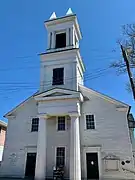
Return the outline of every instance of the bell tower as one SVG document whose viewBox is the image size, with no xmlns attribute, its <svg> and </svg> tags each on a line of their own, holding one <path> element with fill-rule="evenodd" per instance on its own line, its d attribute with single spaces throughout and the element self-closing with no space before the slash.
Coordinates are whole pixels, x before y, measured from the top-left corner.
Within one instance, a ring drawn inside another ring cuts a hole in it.
<svg viewBox="0 0 135 180">
<path fill-rule="evenodd" d="M 82 59 L 80 55 L 79 46 L 79 42 L 82 38 L 81 33 L 76 15 L 74 14 L 73 13 L 71 9 L 69 7 L 69 9 L 65 16 L 63 17 L 57 18 L 57 17 L 54 11 L 49 20 L 48 20 L 44 22 L 47 32 L 48 38 L 47 49 L 45 53 L 40 54 L 41 58 L 41 66 L 40 87 L 40 92 L 56 87 L 69 89 L 74 90 L 78 90 L 78 83 L 83 84 L 83 79 L 84 67 Z"/>
</svg>

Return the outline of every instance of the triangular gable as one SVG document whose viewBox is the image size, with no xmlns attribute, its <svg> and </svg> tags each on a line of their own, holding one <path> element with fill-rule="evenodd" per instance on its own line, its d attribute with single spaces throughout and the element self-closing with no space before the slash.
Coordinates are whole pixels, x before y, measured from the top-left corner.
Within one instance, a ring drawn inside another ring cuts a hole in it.
<svg viewBox="0 0 135 180">
<path fill-rule="evenodd" d="M 35 100 L 39 101 L 43 101 L 56 100 L 72 99 L 76 99 L 76 98 L 80 100 L 81 101 L 83 101 L 83 97 L 81 93 L 78 91 L 71 90 L 62 88 L 53 88 L 53 89 L 43 92 L 40 93 L 34 96 Z"/>
<path fill-rule="evenodd" d="M 38 91 L 31 96 L 29 97 L 25 100 L 16 106 L 4 115 L 3 117 L 11 116 L 12 118 L 12 113 L 14 112 L 23 105 L 28 102 L 31 98 L 40 97 L 47 96 L 45 97 L 49 96 L 47 97 L 51 96 L 49 97 L 53 96 L 52 97 L 57 95 L 58 97 L 58 95 L 61 96 L 68 95 L 72 95 L 76 93 L 76 94 L 80 92 L 78 92 L 73 90 L 70 90 L 62 88 L 53 88 L 53 89 L 43 92 L 39 93 L 39 91 Z"/>
<path fill-rule="evenodd" d="M 78 93 L 77 91 L 70 90 L 62 88 L 53 88 L 53 89 L 43 92 L 34 96 L 37 98 L 42 97 L 50 97 L 59 96 L 70 95 L 74 95 Z"/>
<path fill-rule="evenodd" d="M 57 92 L 50 94 L 43 97 L 51 97 L 58 96 L 71 95 L 69 94 L 62 93 Z"/>
<path fill-rule="evenodd" d="M 115 99 L 103 94 L 96 91 L 90 88 L 84 87 L 86 86 L 79 85 L 80 89 L 81 92 L 86 91 L 96 95 L 102 98 L 107 101 L 117 105 L 117 108 L 121 109 L 123 108 L 127 108 L 131 107 L 127 104 Z"/>
<path fill-rule="evenodd" d="M 12 113 L 18 109 L 19 108 L 26 103 L 32 98 L 34 97 L 34 95 L 38 94 L 38 91 L 31 96 L 26 99 L 16 106 L 4 115 L 3 117 L 11 116 L 12 118 Z"/>
</svg>

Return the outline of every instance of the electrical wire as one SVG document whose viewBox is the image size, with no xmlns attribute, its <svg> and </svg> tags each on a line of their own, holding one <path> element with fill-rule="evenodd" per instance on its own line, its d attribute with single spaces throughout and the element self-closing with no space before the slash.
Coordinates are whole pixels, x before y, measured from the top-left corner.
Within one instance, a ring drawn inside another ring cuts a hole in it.
<svg viewBox="0 0 135 180">
<path fill-rule="evenodd" d="M 25 90 L 25 91 L 28 90 L 35 90 L 39 87 L 35 86 L 26 87 L 24 86 L 20 86 L 16 87 L 10 87 L 12 88 L 8 87 L 5 89 L 4 88 L 0 89 L 0 92 L 3 92 L 1 91 L 6 92 L 11 92 L 18 91 L 22 90 L 20 91 Z M 101 72 L 97 74 L 96 74 L 93 76 L 86 78 L 85 78 L 84 82 L 93 80 L 99 78 L 107 73 L 111 73 L 109 72 Z M 51 86 L 53 84 L 47 84 Z M 72 83 L 70 82 L 72 81 L 68 82 L 68 83 Z M 43 86 L 45 86 L 44 84 Z"/>
<path fill-rule="evenodd" d="M 27 88 L 33 86 L 31 85 L 35 85 L 34 81 L 32 84 L 32 82 L 26 83 L 27 82 L 22 83 L 12 82 L 2 82 L 4 83 L 0 82 L 0 85 L 9 85 L 7 86 L 8 88 L 13 85 L 15 86 L 13 87 L 20 87 Z M 104 72 L 110 69 L 108 68 L 103 68 L 105 69 L 100 69 L 96 71 L 94 72 L 96 73 L 90 73 L 85 75 L 84 79 L 91 78 L 96 75 L 99 75 L 99 73 Z M 52 81 L 50 80 L 48 81 L 40 81 L 40 83 L 41 85 L 39 86 L 51 85 Z M 80 76 L 75 77 L 65 78 L 66 83 L 68 81 L 72 82 L 70 81 L 75 80 L 78 78 L 83 78 Z"/>
</svg>

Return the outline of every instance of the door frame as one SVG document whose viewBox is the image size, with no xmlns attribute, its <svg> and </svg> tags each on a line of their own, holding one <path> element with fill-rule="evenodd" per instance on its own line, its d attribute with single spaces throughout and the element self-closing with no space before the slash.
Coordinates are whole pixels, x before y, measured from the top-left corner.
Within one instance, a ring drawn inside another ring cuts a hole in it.
<svg viewBox="0 0 135 180">
<path fill-rule="evenodd" d="M 86 153 L 97 153 L 98 159 L 98 163 L 99 175 L 99 179 L 101 179 L 102 175 L 102 167 L 101 152 L 101 147 L 97 146 L 99 147 L 84 147 L 83 150 L 83 158 L 84 162 L 83 160 L 84 164 L 84 178 L 88 179 L 87 178 L 87 164 Z"/>
<path fill-rule="evenodd" d="M 31 153 L 28 152 L 27 154 L 27 158 L 25 168 L 25 177 L 27 177 L 26 174 L 27 166 L 28 158 L 28 154 L 31 154 L 35 154 L 35 167 L 36 169 L 36 159 L 37 153 L 34 152 L 34 153 L 33 152 Z M 31 177 L 35 177 L 35 169 L 34 170 L 34 176 Z"/>
<path fill-rule="evenodd" d="M 26 146 L 25 149 L 25 153 L 24 166 L 24 176 L 22 177 L 25 177 L 26 166 L 27 160 L 27 153 L 36 153 L 37 155 L 37 147 L 35 146 Z M 36 168 L 36 167 L 35 166 L 35 168 Z"/>
</svg>

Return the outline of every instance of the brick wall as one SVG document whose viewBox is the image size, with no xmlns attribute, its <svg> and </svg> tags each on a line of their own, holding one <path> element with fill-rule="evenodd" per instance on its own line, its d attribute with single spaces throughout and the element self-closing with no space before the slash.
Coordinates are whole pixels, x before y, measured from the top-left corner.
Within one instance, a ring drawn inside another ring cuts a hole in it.
<svg viewBox="0 0 135 180">
<path fill-rule="evenodd" d="M 6 129 L 2 127 L 0 133 L 0 146 L 4 146 L 5 138 L 6 133 Z"/>
</svg>

